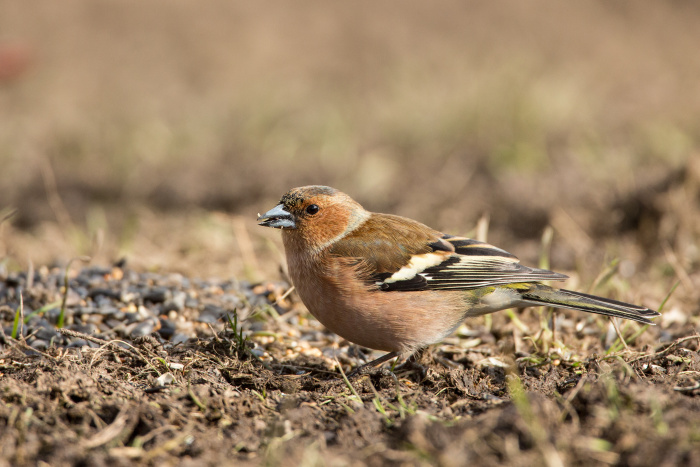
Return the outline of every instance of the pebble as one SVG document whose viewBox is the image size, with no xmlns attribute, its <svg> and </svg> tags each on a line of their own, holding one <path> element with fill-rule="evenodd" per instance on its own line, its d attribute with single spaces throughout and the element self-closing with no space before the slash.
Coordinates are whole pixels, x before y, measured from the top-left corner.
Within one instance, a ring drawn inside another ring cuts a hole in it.
<svg viewBox="0 0 700 467">
<path fill-rule="evenodd" d="M 126 312 L 124 316 L 124 320 L 129 324 L 140 321 L 141 317 L 138 312 Z"/>
<path fill-rule="evenodd" d="M 197 321 L 212 324 L 216 322 L 225 315 L 225 311 L 223 308 L 213 305 L 209 304 L 205 305 L 204 309 L 200 311 Z"/>
<path fill-rule="evenodd" d="M 61 336 L 56 330 L 48 327 L 40 327 L 34 331 L 35 338 L 43 340 L 49 341 L 54 338 L 57 338 Z"/>
<path fill-rule="evenodd" d="M 175 333 L 177 329 L 176 325 L 172 320 L 160 318 L 160 328 L 158 331 L 161 337 L 168 339 L 172 338 Z"/>
<path fill-rule="evenodd" d="M 6 336 L 8 340 L 12 337 L 12 334 L 13 326 L 3 326 L 3 332 L 4 336 Z M 21 334 L 25 336 L 29 333 L 27 333 L 26 325 L 20 334 L 20 331 L 19 329 L 18 332 L 18 336 Z M 2 338 L 2 335 L 0 335 L 0 338 Z"/>
<path fill-rule="evenodd" d="M 89 346 L 89 342 L 83 339 L 81 339 L 75 338 L 77 339 L 72 339 L 67 346 L 69 348 L 81 348 L 85 346 Z"/>
<path fill-rule="evenodd" d="M 67 296 L 66 301 L 66 305 L 70 307 L 72 307 L 80 304 L 83 300 L 79 293 L 74 290 L 74 289 L 69 287 L 68 295 Z"/>
<path fill-rule="evenodd" d="M 87 299 L 90 293 L 90 292 L 88 288 L 81 286 L 77 286 L 79 287 L 74 287 L 72 290 L 79 296 L 81 300 Z"/>
<path fill-rule="evenodd" d="M 126 318 L 126 313 L 114 307 L 109 306 L 104 308 L 104 312 L 101 311 L 100 313 L 105 315 L 108 318 L 114 320 L 122 321 Z"/>
<path fill-rule="evenodd" d="M 104 321 L 104 317 L 102 315 L 96 314 L 91 314 L 86 317 L 86 322 L 89 323 L 96 325 L 100 324 Z"/>
<path fill-rule="evenodd" d="M 170 373 L 165 373 L 161 375 L 156 379 L 157 386 L 164 386 L 170 384 L 171 384 L 175 381 L 175 377 Z"/>
<path fill-rule="evenodd" d="M 185 307 L 187 296 L 186 292 L 178 291 L 173 293 L 172 294 L 172 298 L 168 300 L 163 304 L 162 311 L 164 313 L 171 311 L 182 311 Z"/>
<path fill-rule="evenodd" d="M 40 339 L 34 339 L 29 341 L 28 340 L 28 345 L 33 348 L 37 350 L 42 351 L 46 350 L 49 346 L 49 344 L 46 340 Z"/>
<path fill-rule="evenodd" d="M 190 338 L 190 336 L 188 336 L 182 333 L 176 333 L 171 337 L 170 341 L 172 345 L 176 345 L 181 344 L 187 342 Z"/>
<path fill-rule="evenodd" d="M 49 322 L 56 325 L 61 312 L 60 308 L 53 308 L 46 311 L 45 315 Z M 73 315 L 73 310 L 66 308 L 64 315 L 64 320 Z"/>
<path fill-rule="evenodd" d="M 87 292 L 87 297 L 95 299 L 102 297 L 108 298 L 114 300 L 121 300 L 121 292 L 112 290 L 105 288 L 96 288 Z"/>
<path fill-rule="evenodd" d="M 162 303 L 169 299 L 172 295 L 168 289 L 163 287 L 156 287 L 147 292 L 143 294 L 142 298 L 145 302 L 158 303 Z"/>
<path fill-rule="evenodd" d="M 243 319 L 253 313 L 253 306 L 269 306 L 290 287 L 285 282 L 267 282 L 251 284 L 247 281 L 191 278 L 176 274 L 141 273 L 129 270 L 123 262 L 114 266 L 93 265 L 79 269 L 74 265 L 68 273 L 68 288 L 64 323 L 67 329 L 107 339 L 131 339 L 152 334 L 160 341 L 169 345 L 182 344 L 195 337 L 211 336 L 212 328 L 217 332 L 227 327 L 225 316 L 236 309 L 241 319 L 239 323 L 245 334 L 266 327 L 263 322 Z M 15 311 L 19 305 L 19 293 L 23 295 L 25 317 L 51 303 L 62 303 L 65 293 L 65 267 L 38 266 L 29 281 L 26 272 L 7 271 L 5 265 L 0 265 L 0 323 L 7 337 L 11 336 Z M 87 346 L 95 349 L 99 344 L 79 338 L 67 337 L 57 331 L 56 326 L 61 309 L 59 305 L 31 316 L 22 327 L 22 334 L 29 337 L 29 344 L 39 352 L 52 346 L 77 349 Z M 274 306 L 280 314 L 286 312 L 291 305 L 285 302 Z"/>
<path fill-rule="evenodd" d="M 133 327 L 128 327 L 126 333 L 132 338 L 140 337 L 151 334 L 161 326 L 157 320 L 149 319 L 139 323 L 134 323 Z"/>
<path fill-rule="evenodd" d="M 117 328 L 124 325 L 125 324 L 125 320 L 112 319 L 108 319 L 103 323 L 110 329 L 112 329 Z"/>
</svg>

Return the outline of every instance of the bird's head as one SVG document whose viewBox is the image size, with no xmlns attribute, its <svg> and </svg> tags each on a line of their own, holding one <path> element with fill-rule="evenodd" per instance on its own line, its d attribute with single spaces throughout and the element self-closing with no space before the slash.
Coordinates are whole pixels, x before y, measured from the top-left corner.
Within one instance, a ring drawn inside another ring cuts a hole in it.
<svg viewBox="0 0 700 467">
<path fill-rule="evenodd" d="M 304 246 L 317 250 L 321 249 L 331 244 L 362 223 L 370 215 L 362 206 L 347 195 L 331 187 L 315 185 L 295 188 L 283 195 L 278 205 L 258 217 L 258 225 L 282 229 L 286 245 L 288 239 L 297 242 L 303 242 Z"/>
</svg>

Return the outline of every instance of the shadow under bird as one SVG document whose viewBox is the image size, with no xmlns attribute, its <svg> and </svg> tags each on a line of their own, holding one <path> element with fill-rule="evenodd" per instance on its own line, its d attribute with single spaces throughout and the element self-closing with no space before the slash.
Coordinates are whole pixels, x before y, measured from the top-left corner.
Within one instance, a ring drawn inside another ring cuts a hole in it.
<svg viewBox="0 0 700 467">
<path fill-rule="evenodd" d="M 346 194 L 327 186 L 306 186 L 293 189 L 283 195 L 278 205 L 258 217 L 259 225 L 281 229 L 290 277 L 301 299 L 313 316 L 330 330 L 353 343 L 390 353 L 362 367 L 362 371 L 397 356 L 408 354 L 441 340 L 452 333 L 466 318 L 513 307 L 542 306 L 565 308 L 653 324 L 649 319 L 660 314 L 648 308 L 578 292 L 550 287 L 540 281 L 563 281 L 567 275 L 521 265 L 515 256 L 495 246 L 468 238 L 444 234 L 414 220 L 394 215 L 369 212 Z"/>
</svg>

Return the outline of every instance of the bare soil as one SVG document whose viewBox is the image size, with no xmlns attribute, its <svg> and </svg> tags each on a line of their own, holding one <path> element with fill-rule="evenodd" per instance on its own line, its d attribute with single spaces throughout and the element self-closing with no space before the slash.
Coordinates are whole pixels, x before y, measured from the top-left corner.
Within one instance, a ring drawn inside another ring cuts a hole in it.
<svg viewBox="0 0 700 467">
<path fill-rule="evenodd" d="M 692 325 L 653 327 L 640 334 L 636 323 L 622 329 L 630 339 L 630 349 L 622 349 L 614 333 L 607 336 L 612 352 L 605 353 L 607 320 L 567 312 L 557 317 L 559 335 L 548 337 L 546 326 L 527 341 L 518 328 L 524 326 L 535 329 L 548 314 L 533 309 L 508 317 L 502 312 L 489 322 L 469 323 L 443 345 L 430 348 L 392 373 L 382 368 L 369 375 L 345 381 L 337 363 L 347 371 L 361 361 L 362 351 L 329 335 L 300 312 L 300 304 L 291 301 L 277 318 L 269 314 L 253 326 L 248 320 L 234 333 L 226 319 L 210 325 L 195 324 L 199 337 L 174 345 L 159 332 L 141 337 L 104 340 L 71 331 L 61 332 L 66 339 L 85 339 L 82 346 L 54 345 L 40 352 L 26 344 L 33 338 L 5 339 L 0 356 L 0 441 L 3 465 L 132 465 L 136 463 L 154 465 L 226 464 L 307 465 L 695 465 L 700 462 L 700 374 L 699 339 Z M 3 315 L 7 324 L 13 315 L 6 306 Z M 181 316 L 197 316 L 197 310 L 185 310 Z M 278 302 L 279 293 L 269 293 L 270 302 Z"/>
</svg>

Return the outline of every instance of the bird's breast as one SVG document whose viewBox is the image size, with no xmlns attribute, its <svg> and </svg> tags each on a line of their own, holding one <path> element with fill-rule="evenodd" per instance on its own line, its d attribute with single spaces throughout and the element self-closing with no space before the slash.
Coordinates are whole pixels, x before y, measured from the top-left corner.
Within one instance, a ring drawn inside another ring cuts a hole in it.
<svg viewBox="0 0 700 467">
<path fill-rule="evenodd" d="M 465 312 L 464 302 L 459 293 L 426 291 L 416 292 L 384 292 L 363 280 L 357 268 L 351 267 L 349 263 L 333 258 L 318 260 L 288 256 L 289 274 L 301 299 L 313 316 L 330 330 L 351 342 L 374 349 L 392 352 L 407 352 L 440 341 L 461 323 Z"/>
</svg>

